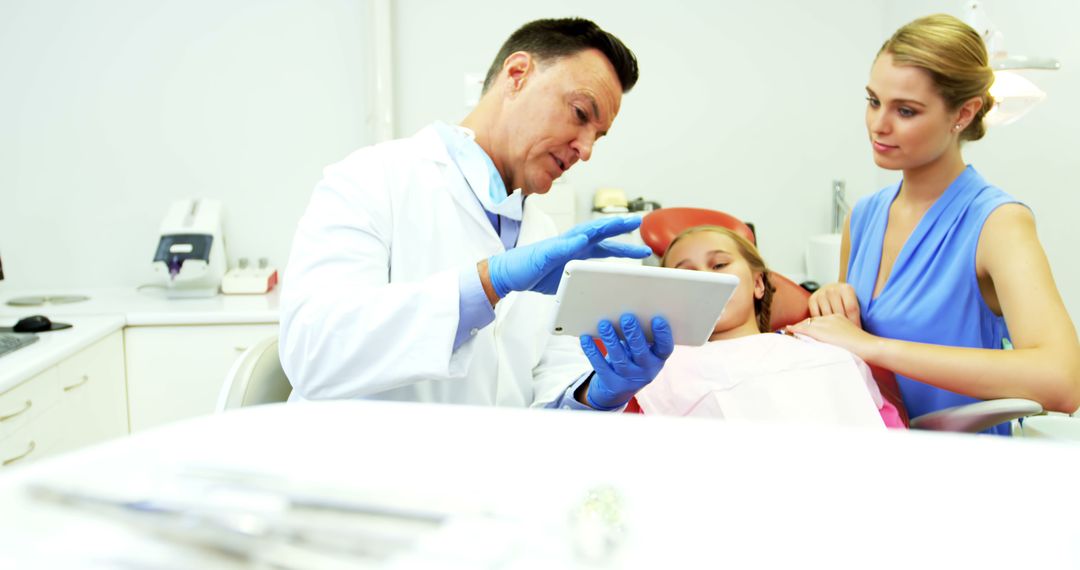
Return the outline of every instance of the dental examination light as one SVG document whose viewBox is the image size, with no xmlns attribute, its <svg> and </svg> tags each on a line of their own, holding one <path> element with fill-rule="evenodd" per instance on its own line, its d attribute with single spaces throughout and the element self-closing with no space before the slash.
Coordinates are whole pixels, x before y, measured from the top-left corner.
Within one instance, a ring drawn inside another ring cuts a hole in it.
<svg viewBox="0 0 1080 570">
<path fill-rule="evenodd" d="M 1060 68 L 1060 63 L 1057 59 L 1049 57 L 1030 57 L 1008 54 L 1004 48 L 1003 33 L 995 26 L 978 0 L 970 0 L 965 3 L 965 21 L 982 36 L 990 56 L 990 65 L 995 74 L 995 80 L 989 91 L 996 103 L 984 118 L 989 126 L 1004 125 L 1014 122 L 1023 116 L 1046 97 L 1046 93 L 1027 78 L 1015 71 L 1022 70 L 1056 70 Z"/>
</svg>

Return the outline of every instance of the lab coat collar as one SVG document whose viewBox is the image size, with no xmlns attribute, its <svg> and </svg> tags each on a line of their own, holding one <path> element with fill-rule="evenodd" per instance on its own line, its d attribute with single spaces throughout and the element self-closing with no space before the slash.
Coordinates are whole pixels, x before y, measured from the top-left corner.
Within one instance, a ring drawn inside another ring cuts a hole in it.
<svg viewBox="0 0 1080 570">
<path fill-rule="evenodd" d="M 445 144 L 449 157 L 457 166 L 476 197 L 487 212 L 517 221 L 522 220 L 524 199 L 522 189 L 518 188 L 508 195 L 501 175 L 488 155 L 475 141 L 475 134 L 471 129 L 458 125 L 448 125 L 437 121 L 433 126 Z"/>
<path fill-rule="evenodd" d="M 469 187 L 450 155 L 446 145 L 434 125 L 429 125 L 414 135 L 412 139 L 408 139 L 420 158 L 431 161 L 439 165 L 443 174 L 447 190 L 461 209 L 476 223 L 487 236 L 493 247 L 497 247 L 496 251 L 503 251 L 503 245 L 498 234 L 485 213 L 483 208 Z"/>
</svg>

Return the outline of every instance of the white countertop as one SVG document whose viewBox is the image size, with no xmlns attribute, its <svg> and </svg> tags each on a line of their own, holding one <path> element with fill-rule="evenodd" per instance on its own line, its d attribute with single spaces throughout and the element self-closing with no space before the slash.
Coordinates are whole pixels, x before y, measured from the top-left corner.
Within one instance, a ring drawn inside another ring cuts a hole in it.
<svg viewBox="0 0 1080 570">
<path fill-rule="evenodd" d="M 1080 563 L 1080 527 L 1066 517 L 1080 508 L 1076 485 L 1080 456 L 1077 445 L 962 435 L 756 424 L 685 418 L 360 401 L 339 401 L 262 406 L 191 420 L 0 473 L 0 561 L 1 567 L 164 568 L 224 569 L 258 567 L 251 560 L 217 557 L 147 533 L 138 515 L 128 522 L 29 498 L 25 485 L 45 482 L 128 500 L 175 500 L 177 496 L 230 497 L 198 474 L 227 472 L 241 475 L 234 488 L 251 489 L 266 477 L 288 481 L 305 493 L 396 508 L 417 507 L 458 517 L 478 513 L 472 527 L 442 528 L 443 538 L 410 548 L 411 562 L 393 568 L 781 568 L 800 567 L 857 568 L 968 568 L 1075 567 Z M 597 535 L 607 526 L 616 538 L 606 564 L 587 565 L 576 559 L 574 546 L 580 539 L 598 550 Z M 597 489 L 618 499 L 592 507 L 593 518 L 580 518 Z M 228 514 L 253 503 L 215 503 Z M 274 551 L 260 542 L 255 555 Z"/>
<path fill-rule="evenodd" d="M 108 335 L 123 328 L 125 319 L 120 315 L 106 315 L 104 316 L 73 316 L 69 318 L 58 318 L 54 321 L 72 324 L 71 328 L 38 333 L 39 341 L 6 354 L 0 357 L 0 394 L 27 380 Z M 0 317 L 0 326 L 12 326 L 17 319 L 6 317 Z"/>
<path fill-rule="evenodd" d="M 125 327 L 237 324 L 272 324 L 278 322 L 278 288 L 266 295 L 222 295 L 199 299 L 167 299 L 161 289 L 148 288 L 141 291 L 125 288 L 87 289 L 17 290 L 0 292 L 0 326 L 12 326 L 18 319 L 32 315 L 46 315 L 50 320 L 74 324 L 72 329 L 40 333 L 38 342 L 0 357 L 0 393 L 4 392 L 113 332 Z M 31 306 L 11 306 L 6 303 L 11 299 L 22 297 L 62 296 L 82 295 L 90 298 L 82 302 Z"/>
<path fill-rule="evenodd" d="M 22 317 L 41 313 L 49 318 L 76 315 L 120 315 L 126 326 L 150 326 L 226 324 L 278 323 L 279 287 L 265 295 L 229 295 L 219 294 L 213 297 L 197 299 L 168 299 L 162 289 L 148 288 L 139 291 L 133 288 L 79 289 L 70 288 L 51 290 L 44 289 L 5 291 L 0 294 L 0 317 Z M 22 296 L 81 295 L 88 296 L 90 300 L 74 303 L 19 307 L 7 305 L 9 300 Z"/>
</svg>

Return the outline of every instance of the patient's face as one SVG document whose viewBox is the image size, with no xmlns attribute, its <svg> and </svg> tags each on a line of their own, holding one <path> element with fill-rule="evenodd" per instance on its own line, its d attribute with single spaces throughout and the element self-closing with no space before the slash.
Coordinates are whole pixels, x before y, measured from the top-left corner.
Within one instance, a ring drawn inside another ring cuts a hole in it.
<svg viewBox="0 0 1080 570">
<path fill-rule="evenodd" d="M 711 231 L 702 231 L 685 236 L 668 252 L 665 267 L 730 274 L 739 278 L 739 284 L 716 326 L 711 340 L 758 334 L 753 301 L 764 294 L 764 285 L 761 273 L 755 273 L 740 252 L 738 245 L 729 236 Z"/>
</svg>

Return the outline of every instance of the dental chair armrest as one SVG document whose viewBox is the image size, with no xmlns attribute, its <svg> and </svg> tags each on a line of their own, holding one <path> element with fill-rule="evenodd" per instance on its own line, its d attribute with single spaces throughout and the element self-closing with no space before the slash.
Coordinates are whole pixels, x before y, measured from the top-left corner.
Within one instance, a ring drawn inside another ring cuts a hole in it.
<svg viewBox="0 0 1080 570">
<path fill-rule="evenodd" d="M 1022 417 L 1043 413 L 1043 407 L 1037 402 L 1025 399 L 1010 398 L 985 401 L 941 410 L 920 416 L 911 420 L 910 425 L 912 429 L 977 433 L 998 424 Z"/>
</svg>

